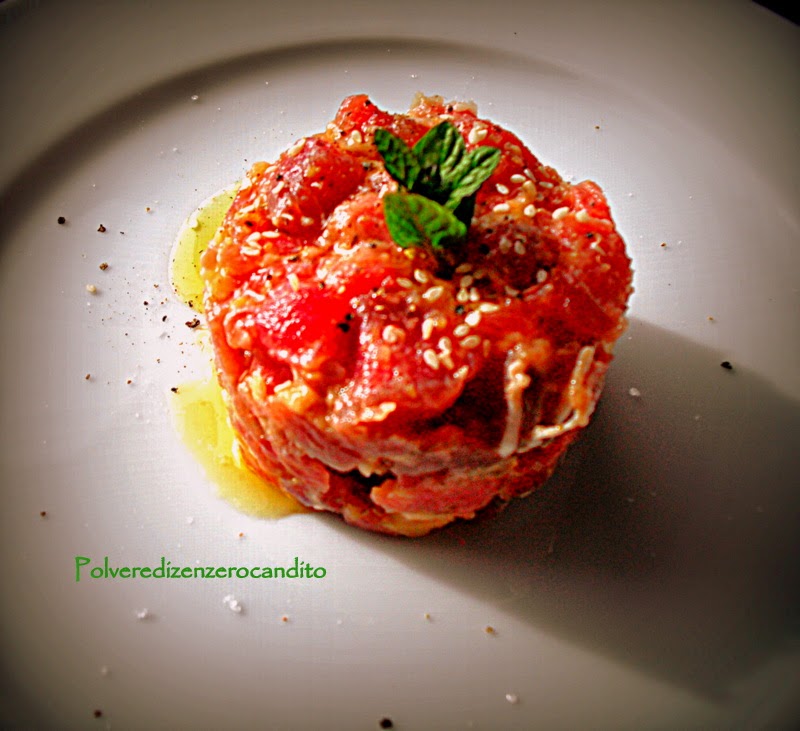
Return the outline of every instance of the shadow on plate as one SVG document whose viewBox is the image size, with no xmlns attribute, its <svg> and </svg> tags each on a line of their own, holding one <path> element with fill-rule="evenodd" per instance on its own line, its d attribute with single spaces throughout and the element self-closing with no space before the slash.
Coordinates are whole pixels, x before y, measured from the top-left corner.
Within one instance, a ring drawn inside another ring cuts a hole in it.
<svg viewBox="0 0 800 731">
<path fill-rule="evenodd" d="M 634 320 L 611 368 L 604 397 L 592 423 L 549 484 L 527 499 L 514 501 L 502 512 L 455 525 L 426 538 L 410 541 L 358 533 L 341 525 L 355 540 L 368 541 L 421 572 L 451 584 L 564 639 L 711 698 L 725 698 L 736 683 L 779 652 L 800 629 L 800 493 L 796 486 L 800 408 L 753 373 L 719 367 L 725 356 L 649 324 Z M 638 398 L 629 394 L 631 386 L 642 392 Z"/>
</svg>

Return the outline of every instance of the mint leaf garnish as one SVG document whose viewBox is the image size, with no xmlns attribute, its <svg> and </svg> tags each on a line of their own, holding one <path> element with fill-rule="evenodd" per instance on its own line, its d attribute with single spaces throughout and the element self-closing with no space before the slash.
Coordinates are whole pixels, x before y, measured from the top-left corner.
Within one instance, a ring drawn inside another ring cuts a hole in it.
<svg viewBox="0 0 800 731">
<path fill-rule="evenodd" d="M 415 183 L 420 171 L 419 163 L 413 153 L 401 139 L 385 129 L 377 128 L 374 136 L 376 147 L 384 160 L 385 166 L 390 175 L 403 186 L 410 189 Z"/>
<path fill-rule="evenodd" d="M 491 175 L 499 163 L 501 153 L 499 149 L 486 146 L 482 146 L 469 153 L 465 167 L 465 171 L 457 180 L 451 190 L 446 204 L 448 208 L 454 209 L 462 199 L 474 195 Z"/>
<path fill-rule="evenodd" d="M 445 207 L 421 195 L 402 191 L 386 194 L 383 200 L 384 214 L 388 229 L 395 242 L 403 248 L 422 245 L 428 243 L 435 249 L 444 249 L 448 243 L 463 240 L 467 233 L 467 226 Z"/>
<path fill-rule="evenodd" d="M 414 146 L 411 151 L 420 165 L 421 172 L 416 185 L 407 186 L 412 190 L 443 204 L 445 203 L 453 186 L 454 172 L 464 167 L 466 147 L 462 137 L 452 123 L 443 122 L 428 131 Z"/>
<path fill-rule="evenodd" d="M 500 160 L 501 152 L 497 148 L 482 146 L 468 152 L 463 138 L 457 128 L 449 120 L 432 127 L 411 149 L 397 136 L 385 129 L 376 129 L 375 134 L 376 147 L 384 160 L 387 172 L 402 186 L 400 194 L 387 194 L 384 198 L 384 213 L 391 236 L 402 247 L 429 243 L 436 249 L 444 248 L 444 243 L 457 243 L 465 239 L 474 211 L 475 197 L 482 184 L 491 176 Z"/>
</svg>

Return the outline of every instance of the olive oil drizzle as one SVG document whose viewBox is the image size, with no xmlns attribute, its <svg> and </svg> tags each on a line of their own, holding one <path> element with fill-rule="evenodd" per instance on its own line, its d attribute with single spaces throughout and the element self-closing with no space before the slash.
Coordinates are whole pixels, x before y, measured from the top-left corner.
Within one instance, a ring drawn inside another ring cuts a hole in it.
<svg viewBox="0 0 800 731">
<path fill-rule="evenodd" d="M 252 472 L 242 459 L 237 439 L 229 421 L 220 386 L 213 372 L 208 378 L 182 384 L 171 390 L 170 401 L 173 423 L 182 440 L 217 488 L 220 496 L 242 513 L 262 518 L 278 518 L 306 510 L 298 502 Z M 218 192 L 202 203 L 180 228 L 170 256 L 170 281 L 177 296 L 196 311 L 202 312 L 203 284 L 200 274 L 200 257 L 215 234 L 232 202 L 238 188 L 238 184 Z"/>
</svg>

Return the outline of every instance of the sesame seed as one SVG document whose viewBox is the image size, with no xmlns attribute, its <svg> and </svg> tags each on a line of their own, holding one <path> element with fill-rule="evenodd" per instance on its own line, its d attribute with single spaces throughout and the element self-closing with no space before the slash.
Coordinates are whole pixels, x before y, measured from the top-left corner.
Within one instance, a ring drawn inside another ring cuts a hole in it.
<svg viewBox="0 0 800 731">
<path fill-rule="evenodd" d="M 523 215 L 530 217 L 534 217 L 536 213 L 536 208 L 534 204 L 528 204 L 523 210 Z"/>
<path fill-rule="evenodd" d="M 442 354 L 448 354 L 452 352 L 452 341 L 446 336 L 444 336 L 439 339 L 438 343 L 438 347 Z"/>
<path fill-rule="evenodd" d="M 507 237 L 502 237 L 499 243 L 499 249 L 501 253 L 508 253 L 512 246 L 511 242 Z"/>
<path fill-rule="evenodd" d="M 430 276 L 424 270 L 416 269 L 413 274 L 415 280 L 420 283 L 424 284 L 430 281 Z"/>
<path fill-rule="evenodd" d="M 520 291 L 507 285 L 505 287 L 505 291 L 508 296 L 513 297 L 515 297 L 520 293 Z"/>
<path fill-rule="evenodd" d="M 97 287 L 93 284 L 87 284 L 85 287 L 86 291 L 91 294 L 96 294 L 98 290 L 97 291 Z"/>
<path fill-rule="evenodd" d="M 511 176 L 510 181 L 517 184 L 525 182 L 526 179 L 524 175 L 517 173 L 516 173 Z"/>
<path fill-rule="evenodd" d="M 254 232 L 247 237 L 245 241 L 249 244 L 253 244 L 258 242 L 262 236 L 261 232 Z"/>
<path fill-rule="evenodd" d="M 413 283 L 409 278 L 401 277 L 396 280 L 398 285 L 405 288 L 409 288 L 413 287 Z"/>
<path fill-rule="evenodd" d="M 421 328 L 422 332 L 422 340 L 428 340 L 431 336 L 436 324 L 434 319 L 430 318 L 427 318 L 423 320 Z"/>
<path fill-rule="evenodd" d="M 563 206 L 553 211 L 552 216 L 553 220 L 560 220 L 566 216 L 569 212 L 569 207 Z"/>
<path fill-rule="evenodd" d="M 535 176 L 533 172 L 528 168 L 525 168 L 523 172 L 529 179 L 534 180 L 535 180 Z"/>
<path fill-rule="evenodd" d="M 396 402 L 390 401 L 387 401 L 380 403 L 377 409 L 379 413 L 378 415 L 381 420 L 386 418 L 388 415 L 396 410 L 397 406 Z"/>
<path fill-rule="evenodd" d="M 454 328 L 453 333 L 455 337 L 460 338 L 467 336 L 470 332 L 470 326 L 464 323 L 458 325 Z"/>
<path fill-rule="evenodd" d="M 496 187 L 497 192 L 503 195 L 507 195 L 510 191 L 508 187 L 506 185 L 498 183 L 495 187 Z"/>
<path fill-rule="evenodd" d="M 465 322 L 468 326 L 473 327 L 477 326 L 480 322 L 481 318 L 481 315 L 479 311 L 471 311 L 465 318 Z"/>
<path fill-rule="evenodd" d="M 487 273 L 485 269 L 482 268 L 477 270 L 474 273 L 474 278 L 477 280 L 486 277 Z"/>
<path fill-rule="evenodd" d="M 288 273 L 287 278 L 291 287 L 295 292 L 299 290 L 300 286 L 299 278 L 298 278 L 297 274 L 293 273 Z"/>
<path fill-rule="evenodd" d="M 270 230 L 262 232 L 262 237 L 269 238 L 273 238 L 271 239 L 278 238 L 280 235 L 280 231 Z"/>
<path fill-rule="evenodd" d="M 476 335 L 470 335 L 459 342 L 464 349 L 473 349 L 479 346 L 481 342 L 481 338 Z"/>
<path fill-rule="evenodd" d="M 628 392 L 631 397 L 637 398 L 641 396 L 641 394 L 640 390 L 634 387 L 631 387 Z"/>
<path fill-rule="evenodd" d="M 469 291 L 469 302 L 478 302 L 480 298 L 480 294 L 476 288 L 472 287 Z"/>
<path fill-rule="evenodd" d="M 454 363 L 450 354 L 451 353 L 442 353 L 439 357 L 440 363 L 448 370 L 452 370 L 454 366 Z"/>
<path fill-rule="evenodd" d="M 388 343 L 396 343 L 403 339 L 405 334 L 403 330 L 396 326 L 389 324 L 384 327 L 382 333 L 382 340 Z"/>
<path fill-rule="evenodd" d="M 514 242 L 514 249 L 515 253 L 521 256 L 526 253 L 526 248 L 523 242 L 519 240 Z"/>
<path fill-rule="evenodd" d="M 433 370 L 438 370 L 439 366 L 439 357 L 435 351 L 431 349 L 426 349 L 422 354 L 424 362 Z"/>
<path fill-rule="evenodd" d="M 434 302 L 440 298 L 444 293 L 444 287 L 439 285 L 432 287 L 425 291 L 422 296 L 425 300 L 430 302 Z"/>
<path fill-rule="evenodd" d="M 512 693 L 507 693 L 505 696 L 506 700 L 511 704 L 516 704 L 520 701 L 519 700 L 517 695 Z"/>
<path fill-rule="evenodd" d="M 460 367 L 453 373 L 453 377 L 457 379 L 461 379 L 466 377 L 469 372 L 469 367 L 465 365 Z"/>
<path fill-rule="evenodd" d="M 274 194 L 278 194 L 284 189 L 285 185 L 285 181 L 281 180 L 275 187 L 274 185 L 273 192 Z"/>
<path fill-rule="evenodd" d="M 580 210 L 575 217 L 578 222 L 587 222 L 590 220 L 590 216 L 586 210 Z"/>
<path fill-rule="evenodd" d="M 543 269 L 539 269 L 536 276 L 537 283 L 541 284 L 542 283 L 547 280 L 548 275 L 547 271 Z"/>
<path fill-rule="evenodd" d="M 303 148 L 305 144 L 305 139 L 299 139 L 293 146 L 287 150 L 287 155 L 290 157 L 297 155 Z"/>
<path fill-rule="evenodd" d="M 484 302 L 479 305 L 478 310 L 484 313 L 490 313 L 498 311 L 500 308 L 500 306 L 494 303 L 488 302 Z"/>
<path fill-rule="evenodd" d="M 314 224 L 315 220 L 314 218 L 307 216 L 302 216 L 301 219 L 301 225 L 306 226 L 310 226 Z"/>
<path fill-rule="evenodd" d="M 493 206 L 493 211 L 499 213 L 506 212 L 510 211 L 510 205 L 507 203 L 501 203 Z"/>
<path fill-rule="evenodd" d="M 539 183 L 540 187 L 551 189 L 554 187 L 552 183 L 545 181 L 540 181 Z"/>
<path fill-rule="evenodd" d="M 457 302 L 463 304 L 469 301 L 469 294 L 468 290 L 464 289 L 460 289 L 457 293 L 456 298 Z"/>
<path fill-rule="evenodd" d="M 353 129 L 348 137 L 347 144 L 351 146 L 363 143 L 363 137 L 360 131 L 356 129 Z"/>
<path fill-rule="evenodd" d="M 468 135 L 468 140 L 471 144 L 475 144 L 483 140 L 487 137 L 488 133 L 488 129 L 482 126 L 476 125 L 470 131 Z"/>
<path fill-rule="evenodd" d="M 455 273 L 460 274 L 470 272 L 473 268 L 472 264 L 468 263 L 462 263 L 455 269 Z"/>
<path fill-rule="evenodd" d="M 460 288 L 465 289 L 469 288 L 472 284 L 475 278 L 471 275 L 465 275 L 460 279 L 459 286 Z"/>
</svg>

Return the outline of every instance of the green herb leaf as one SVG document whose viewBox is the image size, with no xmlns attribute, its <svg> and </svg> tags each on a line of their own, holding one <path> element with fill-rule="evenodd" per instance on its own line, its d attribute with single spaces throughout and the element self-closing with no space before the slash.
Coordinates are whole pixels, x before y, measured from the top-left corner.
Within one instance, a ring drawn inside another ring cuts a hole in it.
<svg viewBox="0 0 800 731">
<path fill-rule="evenodd" d="M 414 146 L 411 151 L 416 158 L 421 170 L 418 185 L 413 186 L 413 190 L 442 203 L 448 198 L 453 181 L 453 172 L 458 169 L 464 159 L 466 147 L 462 137 L 452 123 L 443 122 L 430 129 Z"/>
<path fill-rule="evenodd" d="M 420 172 L 420 167 L 415 156 L 409 148 L 401 139 L 385 129 L 377 128 L 374 136 L 376 147 L 383 158 L 387 172 L 400 184 L 409 189 L 413 187 Z"/>
<path fill-rule="evenodd" d="M 465 240 L 473 216 L 477 192 L 494 171 L 501 157 L 500 149 L 483 146 L 468 152 L 463 138 L 457 128 L 450 121 L 444 121 L 427 131 L 411 149 L 397 136 L 385 129 L 376 129 L 375 134 L 376 147 L 383 158 L 388 172 L 401 186 L 402 191 L 384 196 L 384 213 L 388 228 L 395 242 L 404 247 L 428 243 L 436 249 L 443 249 L 446 244 Z"/>
<path fill-rule="evenodd" d="M 435 249 L 443 249 L 448 243 L 452 243 L 465 239 L 467 232 L 467 226 L 445 207 L 419 194 L 403 192 L 385 194 L 383 201 L 384 216 L 390 233 L 395 242 L 403 248 L 422 245 L 428 243 Z"/>
<path fill-rule="evenodd" d="M 494 171 L 498 164 L 501 156 L 500 149 L 485 146 L 472 150 L 468 155 L 464 173 L 451 189 L 446 204 L 448 208 L 454 209 L 462 199 L 475 194 Z"/>
</svg>

